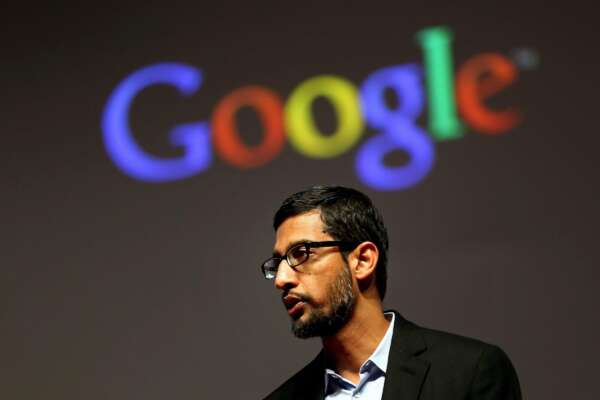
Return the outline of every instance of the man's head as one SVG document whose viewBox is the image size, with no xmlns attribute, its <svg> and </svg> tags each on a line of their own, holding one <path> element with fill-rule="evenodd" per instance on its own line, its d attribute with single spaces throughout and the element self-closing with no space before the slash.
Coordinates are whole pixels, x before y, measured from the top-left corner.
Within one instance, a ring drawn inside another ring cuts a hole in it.
<svg viewBox="0 0 600 400">
<path fill-rule="evenodd" d="M 341 187 L 329 187 L 317 186 L 293 195 L 284 201 L 274 218 L 274 227 L 276 231 L 276 241 L 273 261 L 275 284 L 282 292 L 284 302 L 292 319 L 293 332 L 300 337 L 333 335 L 349 319 L 356 301 L 356 294 L 364 285 L 380 299 L 385 295 L 386 283 L 386 269 L 388 242 L 387 233 L 380 215 L 367 196 L 353 189 Z M 280 260 L 285 258 L 288 265 Z"/>
<path fill-rule="evenodd" d="M 381 215 L 366 195 L 354 189 L 340 186 L 315 186 L 306 190 L 293 194 L 284 201 L 274 216 L 273 226 L 276 231 L 286 219 L 314 210 L 319 211 L 325 231 L 336 240 L 357 243 L 369 241 L 377 246 L 379 253 L 378 262 L 376 268 L 376 285 L 381 299 L 385 297 L 387 278 L 387 265 L 388 235 Z"/>
</svg>

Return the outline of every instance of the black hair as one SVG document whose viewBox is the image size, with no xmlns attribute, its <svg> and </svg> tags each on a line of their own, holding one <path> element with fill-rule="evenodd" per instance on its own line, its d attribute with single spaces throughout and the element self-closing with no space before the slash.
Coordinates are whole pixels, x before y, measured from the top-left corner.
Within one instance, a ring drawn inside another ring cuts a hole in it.
<svg viewBox="0 0 600 400">
<path fill-rule="evenodd" d="M 360 243 L 366 241 L 371 241 L 378 247 L 379 257 L 376 267 L 376 285 L 381 299 L 385 297 L 387 276 L 387 265 L 388 235 L 381 215 L 366 195 L 355 189 L 339 186 L 314 186 L 290 196 L 285 200 L 275 214 L 273 224 L 275 231 L 287 219 L 314 210 L 319 210 L 322 221 L 326 232 L 336 240 Z"/>
</svg>

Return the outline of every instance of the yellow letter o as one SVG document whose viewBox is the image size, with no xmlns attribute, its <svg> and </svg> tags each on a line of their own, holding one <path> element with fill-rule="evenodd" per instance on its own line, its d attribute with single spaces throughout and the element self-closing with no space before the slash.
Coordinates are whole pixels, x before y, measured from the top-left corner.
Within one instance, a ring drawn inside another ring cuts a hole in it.
<svg viewBox="0 0 600 400">
<path fill-rule="evenodd" d="M 348 80 L 334 75 L 321 75 L 306 80 L 298 85 L 290 95 L 285 107 L 285 119 L 287 133 L 291 144 L 299 153 L 312 158 L 330 158 L 342 154 L 356 144 L 362 134 L 364 125 L 362 116 L 357 88 Z M 314 121 L 311 109 L 312 102 L 319 96 L 324 97 L 330 101 L 336 112 L 338 124 L 337 129 L 333 134 L 325 136 L 319 130 Z"/>
</svg>

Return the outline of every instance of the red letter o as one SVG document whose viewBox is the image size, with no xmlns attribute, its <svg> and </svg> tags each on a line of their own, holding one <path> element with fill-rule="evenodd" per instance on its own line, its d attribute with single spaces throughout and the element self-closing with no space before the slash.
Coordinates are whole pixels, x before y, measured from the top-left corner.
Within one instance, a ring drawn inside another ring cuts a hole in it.
<svg viewBox="0 0 600 400">
<path fill-rule="evenodd" d="M 247 86 L 235 90 L 223 98 L 217 105 L 213 113 L 212 124 L 213 140 L 216 149 L 223 159 L 233 165 L 243 168 L 250 168 L 259 166 L 266 163 L 275 157 L 281 150 L 284 143 L 283 120 L 283 109 L 281 101 L 276 93 L 266 88 L 258 86 Z M 243 106 L 251 106 L 257 111 L 264 127 L 264 139 L 261 144 L 250 148 L 241 142 L 235 122 L 235 113 Z"/>
</svg>

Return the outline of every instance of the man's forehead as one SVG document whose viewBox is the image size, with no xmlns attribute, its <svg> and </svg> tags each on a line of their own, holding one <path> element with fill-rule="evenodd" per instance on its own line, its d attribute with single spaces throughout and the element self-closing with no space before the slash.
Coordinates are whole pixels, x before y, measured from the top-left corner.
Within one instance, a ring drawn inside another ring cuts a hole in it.
<svg viewBox="0 0 600 400">
<path fill-rule="evenodd" d="M 276 240 L 274 248 L 275 250 L 283 252 L 291 245 L 300 241 L 316 241 L 328 239 L 329 235 L 325 233 L 323 224 L 319 210 L 313 210 L 286 219 L 278 228 L 276 232 Z"/>
</svg>

